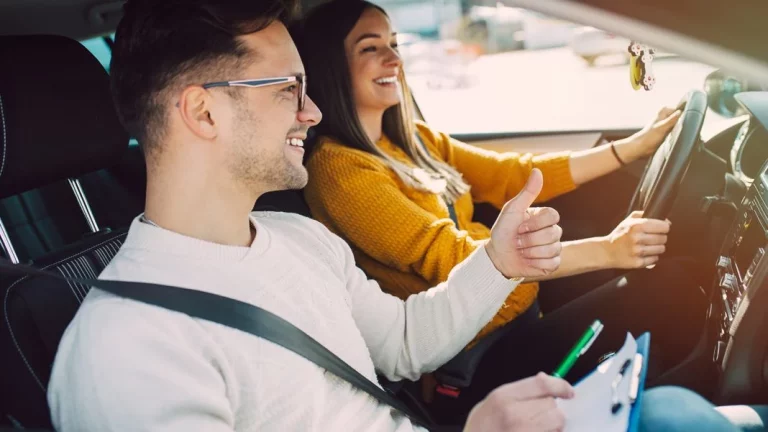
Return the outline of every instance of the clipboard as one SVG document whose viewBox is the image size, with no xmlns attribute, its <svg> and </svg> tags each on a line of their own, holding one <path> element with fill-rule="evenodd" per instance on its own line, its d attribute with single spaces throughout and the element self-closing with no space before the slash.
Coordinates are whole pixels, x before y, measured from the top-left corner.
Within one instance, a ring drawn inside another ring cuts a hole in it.
<svg viewBox="0 0 768 432">
<path fill-rule="evenodd" d="M 566 416 L 565 432 L 593 432 L 597 430 L 604 432 L 637 432 L 638 430 L 650 351 L 650 334 L 645 333 L 635 340 L 628 332 L 624 346 L 616 352 L 616 356 L 603 362 L 591 373 L 575 384 L 576 394 L 574 399 L 557 399 L 556 401 Z M 618 395 L 617 411 L 612 411 L 611 402 L 615 395 Z M 626 373 L 619 375 L 619 370 L 628 367 L 623 365 L 631 360 Z M 617 375 L 623 376 L 619 381 L 613 382 Z M 634 384 L 636 391 L 632 390 Z"/>
<path fill-rule="evenodd" d="M 642 402 L 645 390 L 645 383 L 647 375 L 648 365 L 648 361 L 650 353 L 650 333 L 644 333 L 636 340 L 637 344 L 637 353 L 642 355 L 642 366 L 638 379 L 638 387 L 637 396 L 632 406 L 629 422 L 628 432 L 638 432 L 640 414 Z"/>
</svg>

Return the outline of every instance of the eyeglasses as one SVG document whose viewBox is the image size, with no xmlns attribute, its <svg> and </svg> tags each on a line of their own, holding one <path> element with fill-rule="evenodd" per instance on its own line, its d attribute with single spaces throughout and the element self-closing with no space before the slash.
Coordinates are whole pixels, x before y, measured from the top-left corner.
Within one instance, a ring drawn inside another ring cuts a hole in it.
<svg viewBox="0 0 768 432">
<path fill-rule="evenodd" d="M 299 90 L 298 110 L 301 111 L 304 109 L 305 103 L 307 83 L 307 77 L 303 74 L 299 74 L 294 76 L 278 77 L 230 81 L 213 82 L 204 84 L 201 86 L 206 89 L 217 87 L 248 87 L 255 88 L 273 85 L 283 84 L 293 82 L 298 83 Z"/>
</svg>

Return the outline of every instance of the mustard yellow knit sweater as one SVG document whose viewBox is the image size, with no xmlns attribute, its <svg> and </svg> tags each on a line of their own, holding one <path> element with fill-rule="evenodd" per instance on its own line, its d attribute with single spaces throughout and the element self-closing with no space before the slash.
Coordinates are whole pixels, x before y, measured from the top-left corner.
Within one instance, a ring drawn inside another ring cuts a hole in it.
<svg viewBox="0 0 768 432">
<path fill-rule="evenodd" d="M 418 132 L 432 155 L 455 167 L 472 189 L 454 204 L 459 228 L 451 221 L 446 204 L 440 196 L 416 190 L 407 186 L 378 158 L 368 153 L 346 147 L 330 138 L 321 138 L 307 165 L 310 181 L 305 190 L 305 197 L 314 217 L 351 245 L 358 264 L 372 278 L 378 281 L 384 290 L 401 298 L 421 292 L 446 280 L 451 269 L 467 257 L 490 236 L 490 228 L 473 220 L 474 202 L 489 203 L 499 208 L 521 190 L 533 168 L 541 169 L 544 176 L 544 188 L 537 201 L 544 201 L 575 189 L 569 166 L 570 153 L 557 153 L 538 156 L 486 151 L 458 141 L 418 123 Z M 538 283 L 520 284 L 494 317 L 478 335 L 476 340 L 514 319 L 533 303 L 538 292 Z M 384 136 L 377 145 L 386 153 L 401 161 L 412 164 L 407 155 Z"/>
</svg>

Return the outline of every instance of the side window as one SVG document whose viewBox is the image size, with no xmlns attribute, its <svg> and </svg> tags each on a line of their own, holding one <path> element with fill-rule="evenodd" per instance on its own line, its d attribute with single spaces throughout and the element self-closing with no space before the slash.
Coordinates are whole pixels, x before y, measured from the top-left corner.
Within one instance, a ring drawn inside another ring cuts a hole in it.
<svg viewBox="0 0 768 432">
<path fill-rule="evenodd" d="M 111 48 L 102 36 L 80 41 L 82 45 L 86 47 L 99 61 L 105 69 L 109 72 L 109 66 L 111 58 Z M 112 39 L 114 35 L 107 36 Z"/>
<path fill-rule="evenodd" d="M 675 105 L 692 88 L 703 88 L 705 77 L 716 68 L 666 52 L 655 52 L 653 67 L 656 83 L 652 91 L 634 90 L 630 82 L 628 39 L 598 29 L 560 20 L 524 9 L 502 6 L 482 6 L 471 0 L 373 0 L 387 11 L 398 34 L 407 79 L 425 119 L 436 129 L 455 134 L 637 129 L 651 120 L 662 106 Z"/>
<path fill-rule="evenodd" d="M 100 62 L 108 73 L 111 59 L 111 48 L 107 41 L 102 36 L 80 41 L 82 45 L 86 47 Z M 129 142 L 129 146 L 137 146 L 138 144 L 135 138 L 131 138 Z M 114 34 L 109 34 L 107 38 L 114 40 Z"/>
</svg>

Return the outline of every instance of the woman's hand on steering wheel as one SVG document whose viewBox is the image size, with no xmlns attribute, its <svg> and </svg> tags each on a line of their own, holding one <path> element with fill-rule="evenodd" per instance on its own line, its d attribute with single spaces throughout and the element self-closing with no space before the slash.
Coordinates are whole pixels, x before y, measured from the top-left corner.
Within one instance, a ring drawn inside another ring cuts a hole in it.
<svg viewBox="0 0 768 432">
<path fill-rule="evenodd" d="M 629 163 L 640 158 L 651 156 L 662 143 L 678 121 L 682 112 L 677 108 L 664 107 L 659 112 L 654 120 L 641 130 L 631 136 L 624 145 L 616 147 L 617 152 L 625 163 Z"/>
<path fill-rule="evenodd" d="M 606 248 L 613 268 L 632 269 L 647 267 L 653 265 L 659 261 L 660 257 L 666 250 L 667 237 L 671 227 L 671 222 L 644 218 L 641 211 L 635 211 L 618 225 L 606 238 Z"/>
</svg>

